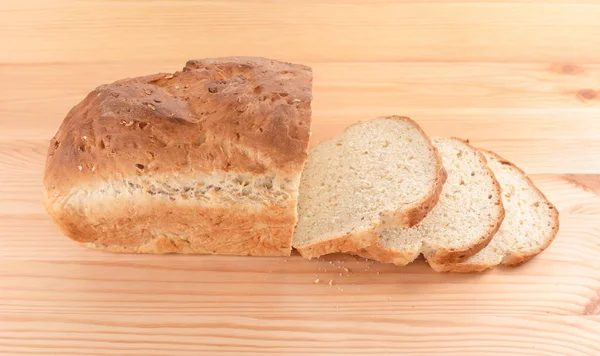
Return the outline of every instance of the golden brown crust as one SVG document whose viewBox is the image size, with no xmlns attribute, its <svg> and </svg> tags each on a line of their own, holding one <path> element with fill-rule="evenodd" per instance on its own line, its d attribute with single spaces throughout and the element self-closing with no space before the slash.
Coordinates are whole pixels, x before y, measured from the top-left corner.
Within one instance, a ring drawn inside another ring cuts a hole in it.
<svg viewBox="0 0 600 356">
<path fill-rule="evenodd" d="M 44 180 L 46 188 L 53 187 L 53 193 L 65 194 L 74 186 L 125 177 L 158 173 L 233 171 L 259 174 L 274 170 L 284 173 L 300 171 L 306 159 L 311 117 L 311 93 L 312 73 L 308 67 L 259 58 L 239 58 L 238 57 L 189 61 L 182 71 L 171 74 L 159 74 L 123 80 L 98 87 L 69 112 L 49 147 Z"/>
<path fill-rule="evenodd" d="M 486 234 L 480 237 L 480 239 L 471 245 L 458 249 L 437 248 L 433 253 L 427 254 L 424 256 L 432 266 L 443 265 L 456 262 L 461 261 L 478 252 L 489 244 L 494 234 L 498 231 L 505 214 L 501 199 L 501 193 L 500 186 L 495 177 L 491 169 L 487 168 L 487 173 L 493 178 L 495 195 L 498 198 L 495 204 L 500 206 L 501 212 L 498 218 L 490 227 Z M 416 246 L 419 250 L 411 251 L 401 251 L 385 247 L 377 243 L 367 248 L 355 252 L 359 256 L 385 263 L 393 263 L 399 266 L 404 266 L 414 261 L 420 255 L 422 246 Z M 486 162 L 485 157 L 474 147 L 466 141 L 459 138 L 452 137 L 451 139 L 458 141 L 472 149 L 482 161 Z M 439 187 L 438 198 L 441 193 L 443 186 Z"/>
<path fill-rule="evenodd" d="M 70 111 L 50 144 L 44 176 L 44 192 L 46 209 L 66 234 L 76 240 L 119 251 L 123 245 L 128 250 L 158 253 L 177 249 L 165 243 L 140 251 L 143 229 L 161 229 L 171 225 L 164 207 L 157 205 L 155 211 L 140 216 L 140 220 L 100 232 L 89 224 L 92 219 L 119 220 L 126 217 L 115 216 L 106 206 L 114 207 L 115 197 L 93 190 L 98 186 L 122 182 L 132 177 L 209 175 L 221 172 L 247 173 L 251 176 L 267 175 L 294 180 L 300 173 L 306 160 L 311 121 L 312 73 L 309 67 L 255 57 L 231 57 L 189 61 L 181 71 L 170 74 L 158 74 L 122 80 L 98 87 Z M 192 209 L 187 203 L 179 207 L 182 214 L 188 214 L 189 225 L 174 225 L 168 232 L 177 235 L 193 229 L 194 241 L 200 241 L 198 226 L 211 230 L 213 238 L 239 247 L 217 248 L 216 253 L 274 255 L 289 254 L 293 227 L 295 223 L 295 196 L 291 196 L 284 210 L 265 204 L 258 213 L 229 215 L 226 211 L 214 214 L 228 218 L 227 226 L 221 225 L 223 229 L 210 229 L 206 222 L 192 219 L 199 216 L 211 220 L 210 207 L 198 204 Z M 244 230 L 245 218 L 269 222 L 273 208 L 286 220 L 265 229 Z M 73 208 L 68 198 L 79 189 L 101 197 L 84 207 Z M 203 247 L 197 242 L 192 252 L 213 253 L 210 243 Z M 281 238 L 279 242 L 262 246 L 261 236 L 267 239 L 274 237 Z M 138 197 L 144 201 L 135 206 L 142 210 L 144 204 L 155 204 Z M 246 238 L 234 234 L 236 227 Z M 129 243 L 132 238 L 138 245 Z"/>
<path fill-rule="evenodd" d="M 383 263 L 391 263 L 400 266 L 404 266 L 414 261 L 421 253 L 420 248 L 411 251 L 405 250 L 401 251 L 387 248 L 377 243 L 375 243 L 367 247 L 357 250 L 351 253 L 360 257 L 366 258 Z"/>
<path fill-rule="evenodd" d="M 478 264 L 474 264 L 466 262 L 456 264 L 448 264 L 444 265 L 444 264 L 437 265 L 433 263 L 429 263 L 432 268 L 437 272 L 445 272 L 464 273 L 481 272 L 490 267 Z"/>
<path fill-rule="evenodd" d="M 69 237 L 87 247 L 116 252 L 143 253 L 187 253 L 266 256 L 288 256 L 291 251 L 291 236 L 295 222 L 294 203 L 278 206 L 272 205 L 261 209 L 210 207 L 200 207 L 192 205 L 183 205 L 165 198 L 146 199 L 143 203 L 124 197 L 119 197 L 93 211 L 101 222 L 93 224 L 79 223 L 88 219 L 82 209 L 71 209 L 68 205 L 55 218 L 62 231 Z"/>
<path fill-rule="evenodd" d="M 318 257 L 322 255 L 333 253 L 349 253 L 358 255 L 362 257 L 369 258 L 360 254 L 361 253 L 367 254 L 365 248 L 371 246 L 375 246 L 379 237 L 377 231 L 384 226 L 405 227 L 411 227 L 419 223 L 437 203 L 447 176 L 440 157 L 437 150 L 433 145 L 430 139 L 417 123 L 407 117 L 394 115 L 386 117 L 380 117 L 376 119 L 393 119 L 407 122 L 415 127 L 423 136 L 427 141 L 430 148 L 434 153 L 436 169 L 436 173 L 435 182 L 432 190 L 420 200 L 410 206 L 402 208 L 396 211 L 381 217 L 381 219 L 365 229 L 313 243 L 305 246 L 295 247 L 303 257 L 308 258 Z"/>
<path fill-rule="evenodd" d="M 558 232 L 559 228 L 559 213 L 556 208 L 530 179 L 525 172 L 514 164 L 494 152 L 483 149 L 478 150 L 495 157 L 501 164 L 510 166 L 522 175 L 527 183 L 544 201 L 548 206 L 552 214 L 553 228 L 550 236 L 546 239 L 544 244 L 538 248 L 527 253 L 520 253 L 508 251 L 501 261 L 499 265 L 512 266 L 516 266 L 525 263 L 546 249 L 552 243 Z M 433 267 L 440 272 L 453 272 L 460 273 L 479 272 L 496 266 L 492 264 L 476 263 L 467 261 L 453 264 L 443 264 Z"/>
<path fill-rule="evenodd" d="M 373 230 L 363 230 L 362 231 L 351 233 L 341 236 L 321 241 L 308 245 L 296 248 L 303 257 L 309 259 L 332 253 L 351 253 L 354 251 L 359 250 L 374 243 L 377 239 L 377 236 Z"/>
</svg>

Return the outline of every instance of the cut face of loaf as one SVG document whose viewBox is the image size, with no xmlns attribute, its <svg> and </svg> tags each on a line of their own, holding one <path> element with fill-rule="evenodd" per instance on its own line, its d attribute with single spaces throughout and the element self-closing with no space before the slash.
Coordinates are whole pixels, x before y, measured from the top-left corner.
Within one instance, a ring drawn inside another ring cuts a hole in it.
<svg viewBox="0 0 600 356">
<path fill-rule="evenodd" d="M 376 244 L 356 252 L 360 256 L 401 266 L 405 265 L 413 261 L 422 253 L 430 263 L 447 263 L 451 261 L 460 261 L 482 249 L 490 240 L 499 227 L 504 217 L 504 211 L 501 200 L 500 187 L 492 172 L 487 165 L 484 156 L 471 146 L 462 140 L 453 138 L 434 138 L 433 143 L 439 152 L 448 176 L 437 204 L 421 223 L 411 228 L 397 228 L 385 229 L 380 232 L 380 238 Z"/>
<path fill-rule="evenodd" d="M 296 207 L 300 174 L 306 160 L 311 121 L 312 72 L 308 67 L 261 58 L 234 57 L 189 61 L 181 72 L 127 79 L 98 87 L 70 111 L 50 144 L 44 178 L 44 199 L 47 210 L 66 235 L 88 247 L 121 252 L 158 253 L 194 253 L 248 255 L 290 255 L 293 229 L 296 222 Z"/>
<path fill-rule="evenodd" d="M 488 151 L 482 151 L 501 186 L 503 203 L 506 211 L 506 215 L 498 231 L 488 245 L 478 253 L 457 264 L 432 265 L 437 271 L 467 272 L 481 271 L 499 265 L 517 265 L 527 261 L 548 247 L 558 232 L 559 224 L 559 214 L 557 210 L 537 188 L 524 172 L 514 165 L 496 154 Z"/>
<path fill-rule="evenodd" d="M 375 231 L 384 226 L 411 226 L 420 222 L 436 203 L 445 179 L 445 173 L 436 150 L 422 130 L 411 119 L 396 116 L 381 118 L 351 126 L 343 134 L 320 144 L 311 152 L 301 178 L 299 205 L 299 220 L 294 233 L 293 245 L 304 257 L 311 258 L 330 253 L 354 251 L 374 243 L 377 237 Z"/>
</svg>

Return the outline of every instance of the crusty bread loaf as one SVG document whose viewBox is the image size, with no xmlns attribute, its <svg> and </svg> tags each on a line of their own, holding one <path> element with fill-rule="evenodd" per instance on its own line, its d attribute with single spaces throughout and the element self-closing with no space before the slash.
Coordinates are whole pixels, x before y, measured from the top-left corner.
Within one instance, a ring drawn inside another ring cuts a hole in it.
<svg viewBox="0 0 600 356">
<path fill-rule="evenodd" d="M 506 215 L 498 231 L 488 245 L 478 253 L 457 264 L 432 265 L 435 269 L 441 271 L 468 272 L 481 271 L 499 265 L 517 265 L 527 261 L 548 247 L 558 232 L 559 224 L 559 214 L 557 210 L 527 176 L 524 172 L 513 164 L 494 153 L 482 150 L 501 187 L 503 204 L 506 211 Z"/>
<path fill-rule="evenodd" d="M 309 67 L 260 58 L 239 57 L 189 61 L 181 72 L 126 79 L 98 87 L 69 112 L 49 147 L 44 179 L 44 199 L 48 212 L 66 235 L 88 247 L 121 252 L 158 253 L 193 253 L 251 255 L 290 255 L 293 229 L 296 222 L 296 206 L 300 174 L 305 162 L 310 131 L 312 71 Z"/>
<path fill-rule="evenodd" d="M 377 229 L 387 226 L 413 226 L 423 219 L 436 203 L 445 179 L 445 173 L 438 154 L 428 138 L 415 122 L 407 118 L 394 116 L 352 125 L 342 134 L 318 145 L 310 154 L 300 182 L 299 219 L 294 235 L 293 246 L 305 257 L 310 258 L 334 252 L 351 252 L 374 243 Z"/>
<path fill-rule="evenodd" d="M 504 211 L 501 200 L 500 188 L 483 155 L 465 141 L 454 138 L 433 138 L 433 143 L 439 152 L 448 176 L 437 204 L 421 223 L 411 228 L 395 228 L 382 230 L 378 242 L 372 246 L 356 251 L 357 255 L 379 261 L 403 266 L 413 261 L 422 253 L 430 263 L 448 263 L 462 260 L 485 247 L 499 227 L 504 217 Z"/>
</svg>

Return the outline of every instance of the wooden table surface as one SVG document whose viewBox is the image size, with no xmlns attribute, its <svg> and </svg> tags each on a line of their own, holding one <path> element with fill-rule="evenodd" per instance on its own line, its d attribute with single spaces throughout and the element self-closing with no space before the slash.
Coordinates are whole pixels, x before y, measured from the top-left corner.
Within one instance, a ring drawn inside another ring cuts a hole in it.
<svg viewBox="0 0 600 356">
<path fill-rule="evenodd" d="M 298 354 L 517 355 L 600 355 L 600 5 L 594 0 L 413 1 L 371 0 L 246 1 L 8 0 L 0 2 L 0 355 L 185 355 Z M 422 260 L 403 269 L 339 255 L 311 261 L 299 258 L 245 258 L 241 257 L 116 255 L 82 249 L 60 234 L 41 205 L 41 182 L 47 144 L 69 109 L 96 86 L 125 77 L 179 70 L 188 59 L 230 55 L 258 55 L 310 65 L 314 68 L 313 144 L 337 133 L 350 123 L 387 114 L 411 115 L 430 135 L 456 135 L 502 154 L 525 169 L 561 212 L 561 231 L 550 248 L 525 266 L 467 275 L 434 273 Z"/>
</svg>

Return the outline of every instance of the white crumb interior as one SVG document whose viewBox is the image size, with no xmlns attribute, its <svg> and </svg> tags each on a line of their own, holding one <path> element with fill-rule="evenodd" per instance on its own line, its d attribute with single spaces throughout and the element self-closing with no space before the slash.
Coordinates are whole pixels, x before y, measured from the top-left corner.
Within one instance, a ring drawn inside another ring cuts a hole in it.
<svg viewBox="0 0 600 356">
<path fill-rule="evenodd" d="M 494 180 L 483 159 L 477 155 L 477 151 L 458 140 L 445 138 L 434 138 L 433 142 L 439 152 L 448 176 L 437 204 L 421 223 L 411 228 L 395 228 L 382 231 L 380 243 L 384 247 L 398 251 L 421 251 L 426 256 L 441 247 L 447 249 L 462 249 L 471 247 L 490 231 L 490 226 L 496 222 L 501 214 L 501 207 L 495 204 L 499 199 L 499 193 L 494 190 Z"/>
<path fill-rule="evenodd" d="M 145 175 L 120 179 L 114 179 L 97 186 L 82 186 L 74 187 L 67 195 L 59 197 L 56 203 L 76 207 L 82 211 L 87 211 L 94 206 L 88 202 L 92 200 L 133 199 L 137 200 L 150 199 L 164 199 L 178 204 L 211 207 L 229 207 L 239 205 L 250 207 L 262 208 L 267 205 L 285 205 L 297 199 L 299 180 L 299 174 L 283 177 L 274 173 L 261 175 L 230 172 L 216 172 L 209 175 L 204 174 L 174 175 L 163 174 Z M 90 219 L 95 215 L 90 211 Z"/>
<path fill-rule="evenodd" d="M 500 228 L 488 246 L 478 253 L 468 259 L 465 263 L 492 265 L 500 264 L 504 256 L 510 253 L 527 255 L 536 252 L 546 244 L 548 237 L 552 236 L 553 220 L 553 212 L 543 196 L 530 185 L 522 173 L 512 166 L 504 164 L 492 155 L 484 153 L 501 186 L 502 192 L 502 199 L 506 214 Z"/>
<path fill-rule="evenodd" d="M 301 177 L 298 208 L 299 220 L 295 230 L 293 245 L 299 247 L 323 240 L 369 229 L 373 223 L 409 204 L 417 202 L 424 198 L 434 187 L 436 175 L 435 154 L 424 135 L 413 125 L 403 120 L 391 119 L 377 119 L 349 127 L 342 135 L 318 145 L 309 155 L 307 163 Z"/>
</svg>

